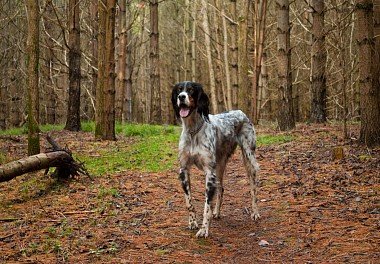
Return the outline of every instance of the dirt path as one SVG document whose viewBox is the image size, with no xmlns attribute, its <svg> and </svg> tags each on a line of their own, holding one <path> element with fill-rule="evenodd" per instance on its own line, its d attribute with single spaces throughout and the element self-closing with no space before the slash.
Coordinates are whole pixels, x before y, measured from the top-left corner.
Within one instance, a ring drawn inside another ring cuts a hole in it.
<svg viewBox="0 0 380 264">
<path fill-rule="evenodd" d="M 177 179 L 177 170 L 160 173 L 123 172 L 109 177 L 98 177 L 93 182 L 85 178 L 65 183 L 58 183 L 40 176 L 30 175 L 0 185 L 0 263 L 290 263 L 319 263 L 323 262 L 376 263 L 380 258 L 380 206 L 379 201 L 380 179 L 380 148 L 371 152 L 354 144 L 338 141 L 338 133 L 334 127 L 311 127 L 301 126 L 294 133 L 296 140 L 282 145 L 262 147 L 258 148 L 258 159 L 261 167 L 259 201 L 262 218 L 254 224 L 249 217 L 249 188 L 239 153 L 235 154 L 229 164 L 225 181 L 225 193 L 221 219 L 212 222 L 209 239 L 195 239 L 195 231 L 186 230 L 187 216 L 182 191 Z M 203 209 L 204 178 L 199 171 L 193 170 L 192 187 L 199 218 Z M 25 195 L 21 187 L 26 178 L 36 177 L 48 188 Z M 345 158 L 333 161 L 331 154 L 335 146 L 343 147 Z M 261 240 L 268 242 L 267 246 L 258 245 Z"/>
</svg>

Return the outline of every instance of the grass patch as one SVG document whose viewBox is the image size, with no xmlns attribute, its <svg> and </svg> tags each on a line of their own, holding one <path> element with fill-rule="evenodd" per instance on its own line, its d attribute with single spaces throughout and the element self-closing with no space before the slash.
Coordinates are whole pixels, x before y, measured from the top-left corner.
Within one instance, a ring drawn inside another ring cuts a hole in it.
<svg viewBox="0 0 380 264">
<path fill-rule="evenodd" d="M 263 134 L 265 135 L 258 135 L 257 140 L 257 142 L 258 146 L 275 145 L 285 143 L 294 140 L 294 137 L 291 135 L 282 134 L 280 135 L 267 135 Z"/>
<path fill-rule="evenodd" d="M 28 129 L 26 125 L 24 125 L 24 126 L 16 128 L 12 128 L 5 130 L 0 130 L 0 135 L 7 135 L 14 136 L 28 134 Z M 40 125 L 40 127 L 39 127 L 41 132 L 58 131 L 65 129 L 63 124 L 55 125 L 50 124 L 46 124 L 44 125 Z"/>
<path fill-rule="evenodd" d="M 125 136 L 129 138 L 125 144 L 121 141 L 121 143 L 115 142 L 116 146 L 111 147 L 109 146 L 104 147 L 101 142 L 95 142 L 94 149 L 97 149 L 97 153 L 90 157 L 88 153 L 77 155 L 78 159 L 86 163 L 86 167 L 90 173 L 96 176 L 107 174 L 111 174 L 127 170 L 133 170 L 149 172 L 159 172 L 167 170 L 173 167 L 177 160 L 177 148 L 180 131 L 180 127 L 170 126 L 165 126 L 142 124 L 116 124 L 116 132 L 120 135 Z"/>
</svg>

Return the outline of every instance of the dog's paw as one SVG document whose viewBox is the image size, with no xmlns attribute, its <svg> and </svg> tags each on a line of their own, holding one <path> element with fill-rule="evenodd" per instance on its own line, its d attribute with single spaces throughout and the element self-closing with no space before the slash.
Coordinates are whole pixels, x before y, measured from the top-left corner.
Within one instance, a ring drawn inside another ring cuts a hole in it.
<svg viewBox="0 0 380 264">
<path fill-rule="evenodd" d="M 198 225 L 196 221 L 197 220 L 189 220 L 189 229 L 192 230 L 198 229 Z"/>
<path fill-rule="evenodd" d="M 252 213 L 251 216 L 252 220 L 256 221 L 257 220 L 260 218 L 260 215 L 258 211 L 256 211 Z"/>
<path fill-rule="evenodd" d="M 213 218 L 216 219 L 220 219 L 221 215 L 220 217 L 220 212 L 218 212 L 214 211 L 213 214 Z"/>
<path fill-rule="evenodd" d="M 208 236 L 208 229 L 207 229 L 203 227 L 197 232 L 196 237 L 199 238 L 203 238 L 201 237 L 207 238 Z"/>
</svg>

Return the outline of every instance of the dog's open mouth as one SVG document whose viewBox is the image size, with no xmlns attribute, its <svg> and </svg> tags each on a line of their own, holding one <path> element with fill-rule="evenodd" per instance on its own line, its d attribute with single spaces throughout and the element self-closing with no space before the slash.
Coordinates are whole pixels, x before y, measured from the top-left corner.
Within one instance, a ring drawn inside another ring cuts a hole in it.
<svg viewBox="0 0 380 264">
<path fill-rule="evenodd" d="M 184 105 L 180 105 L 180 112 L 179 110 L 180 117 L 185 118 L 190 115 L 191 111 L 191 110 L 188 106 Z"/>
</svg>

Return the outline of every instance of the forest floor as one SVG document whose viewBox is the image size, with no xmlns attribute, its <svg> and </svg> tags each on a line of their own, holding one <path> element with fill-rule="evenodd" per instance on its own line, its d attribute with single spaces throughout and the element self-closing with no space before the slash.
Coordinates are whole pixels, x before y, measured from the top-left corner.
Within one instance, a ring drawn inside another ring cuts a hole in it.
<svg viewBox="0 0 380 264">
<path fill-rule="evenodd" d="M 277 145 L 268 145 L 257 148 L 257 157 L 261 168 L 258 198 L 261 217 L 256 223 L 251 220 L 249 214 L 250 196 L 248 182 L 238 150 L 229 163 L 225 178 L 225 192 L 221 219 L 212 221 L 209 239 L 195 239 L 195 231 L 187 230 L 187 215 L 182 190 L 178 181 L 176 168 L 160 173 L 125 171 L 92 179 L 82 176 L 74 180 L 58 182 L 40 172 L 18 177 L 11 181 L 0 184 L 0 263 L 330 263 L 380 263 L 380 148 L 371 150 L 357 145 L 355 138 L 358 134 L 357 128 L 351 128 L 352 139 L 343 142 L 340 128 L 336 126 L 299 125 L 292 133 L 293 141 Z M 53 136 L 62 145 L 68 144 L 72 152 L 93 153 L 93 135 L 89 133 L 54 132 Z M 203 211 L 204 178 L 200 171 L 193 169 L 192 188 L 199 220 Z M 21 135 L 19 142 L 0 140 L 0 150 L 16 158 L 25 156 L 26 137 Z M 117 142 L 104 143 L 103 147 L 115 148 L 119 144 L 128 144 L 128 138 L 120 138 Z M 30 189 L 27 183 L 34 179 L 33 185 L 42 187 Z M 258 128 L 258 133 L 277 133 Z M 343 149 L 343 156 L 338 155 Z M 338 154 L 334 157 L 335 149 Z"/>
</svg>

